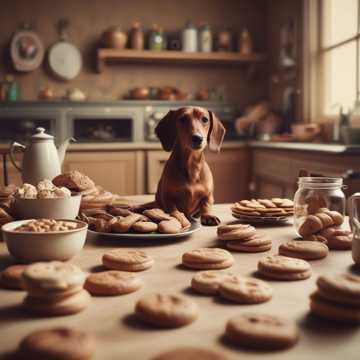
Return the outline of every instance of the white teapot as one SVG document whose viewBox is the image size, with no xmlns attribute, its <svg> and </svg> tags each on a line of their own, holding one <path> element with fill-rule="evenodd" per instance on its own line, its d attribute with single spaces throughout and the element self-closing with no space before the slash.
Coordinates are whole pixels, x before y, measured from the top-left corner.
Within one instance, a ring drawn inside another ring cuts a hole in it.
<svg viewBox="0 0 360 360">
<path fill-rule="evenodd" d="M 57 149 L 54 142 L 54 137 L 46 133 L 44 128 L 38 127 L 40 128 L 36 128 L 36 133 L 30 137 L 28 146 L 25 146 L 17 142 L 12 142 L 10 149 L 10 159 L 13 164 L 21 173 L 23 182 L 35 185 L 40 181 L 44 179 L 52 179 L 61 173 L 61 166 L 65 156 L 65 153 L 71 139 L 65 140 Z M 24 152 L 22 167 L 17 165 L 15 159 L 15 152 L 18 150 Z"/>
</svg>

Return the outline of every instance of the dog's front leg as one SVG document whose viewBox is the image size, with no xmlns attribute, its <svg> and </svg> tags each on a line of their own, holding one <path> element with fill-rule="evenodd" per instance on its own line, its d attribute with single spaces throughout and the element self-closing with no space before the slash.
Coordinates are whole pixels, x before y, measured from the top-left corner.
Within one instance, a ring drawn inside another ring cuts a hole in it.
<svg viewBox="0 0 360 360">
<path fill-rule="evenodd" d="M 208 197 L 203 200 L 200 210 L 201 220 L 202 225 L 211 226 L 216 226 L 220 223 L 220 219 L 211 213 L 211 209 L 214 202 L 214 199 L 212 194 L 211 193 Z"/>
</svg>

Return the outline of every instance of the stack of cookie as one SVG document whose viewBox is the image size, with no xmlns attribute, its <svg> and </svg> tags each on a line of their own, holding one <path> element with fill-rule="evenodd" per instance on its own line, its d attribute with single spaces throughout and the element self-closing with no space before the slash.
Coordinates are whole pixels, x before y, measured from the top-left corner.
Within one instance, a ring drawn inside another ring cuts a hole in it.
<svg viewBox="0 0 360 360">
<path fill-rule="evenodd" d="M 276 280 L 283 280 L 287 281 L 298 280 L 303 280 L 309 278 L 311 275 L 311 268 L 310 264 L 306 261 L 301 259 L 297 259 L 280 255 L 270 255 L 258 261 L 258 270 L 259 274 L 266 278 Z"/>
<path fill-rule="evenodd" d="M 317 290 L 310 296 L 310 309 L 313 314 L 326 319 L 340 322 L 356 324 L 360 324 L 360 277 L 349 274 L 332 274 L 319 276 L 317 283 Z"/>
<path fill-rule="evenodd" d="M 85 273 L 80 268 L 71 264 L 54 261 L 46 263 L 35 263 L 27 266 L 22 275 L 23 285 L 28 294 L 24 299 L 23 305 L 26 310 L 33 313 L 50 316 L 67 315 L 77 313 L 85 309 L 88 305 L 91 298 L 88 292 L 82 288 L 86 277 Z"/>
<path fill-rule="evenodd" d="M 74 170 L 69 172 L 61 174 L 54 178 L 52 181 L 54 185 L 60 187 L 64 187 L 72 191 L 73 193 L 82 194 L 81 209 L 103 209 L 109 204 L 113 203 L 116 197 L 118 197 L 110 192 L 105 190 L 100 186 L 95 185 L 94 181 L 84 174 L 76 170 Z"/>
<path fill-rule="evenodd" d="M 226 247 L 231 250 L 242 252 L 263 252 L 267 251 L 271 249 L 272 245 L 271 239 L 266 236 L 267 235 L 257 233 L 255 228 L 253 226 L 245 224 L 231 224 L 227 225 L 222 225 L 218 226 L 217 231 L 218 239 L 226 242 Z"/>
<path fill-rule="evenodd" d="M 325 243 L 330 249 L 343 250 L 347 250 L 351 249 L 352 243 L 352 234 L 351 232 L 340 228 L 344 221 L 344 217 L 339 212 L 330 210 L 326 208 L 320 208 L 317 213 L 306 216 L 304 221 L 298 231 L 300 236 L 302 236 L 304 240 L 313 241 L 317 241 Z"/>
<path fill-rule="evenodd" d="M 218 271 L 201 271 L 194 275 L 191 282 L 191 288 L 198 293 L 208 295 L 218 295 L 227 300 L 240 304 L 256 304 L 268 301 L 272 298 L 272 289 L 269 284 L 261 280 L 242 276 L 237 276 L 231 273 Z"/>
<path fill-rule="evenodd" d="M 233 204 L 231 209 L 234 217 L 240 218 L 265 217 L 286 217 L 294 215 L 294 204 L 292 200 L 288 199 L 276 198 L 271 199 L 262 199 L 242 200 Z"/>
</svg>

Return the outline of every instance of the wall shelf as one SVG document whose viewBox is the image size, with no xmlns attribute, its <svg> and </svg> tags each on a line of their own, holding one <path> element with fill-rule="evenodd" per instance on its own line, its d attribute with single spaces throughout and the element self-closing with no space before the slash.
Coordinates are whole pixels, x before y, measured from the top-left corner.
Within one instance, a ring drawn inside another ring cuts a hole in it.
<svg viewBox="0 0 360 360">
<path fill-rule="evenodd" d="M 121 50 L 117 49 L 101 49 L 103 48 L 97 50 L 97 68 L 98 72 L 103 72 L 105 69 L 105 65 L 109 63 L 146 64 L 176 64 L 199 65 L 222 65 L 241 66 L 245 64 L 251 65 L 265 61 L 265 54 L 256 53 L 248 55 L 239 54 L 234 52 L 190 53 L 179 51 L 166 51 L 136 50 L 125 49 Z"/>
</svg>

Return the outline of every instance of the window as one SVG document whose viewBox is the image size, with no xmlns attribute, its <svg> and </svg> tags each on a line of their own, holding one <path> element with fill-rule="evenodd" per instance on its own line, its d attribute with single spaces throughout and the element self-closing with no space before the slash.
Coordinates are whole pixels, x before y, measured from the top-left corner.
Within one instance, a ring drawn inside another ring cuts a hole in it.
<svg viewBox="0 0 360 360">
<path fill-rule="evenodd" d="M 322 0 L 320 11 L 320 33 L 319 52 L 320 58 L 318 70 L 322 73 L 320 77 L 321 85 L 320 87 L 321 95 L 319 99 L 321 102 L 320 109 L 321 115 L 330 116 L 337 114 L 339 110 L 337 106 L 342 105 L 345 111 L 352 110 L 359 99 L 360 91 L 360 28 L 359 17 L 360 0 Z"/>
</svg>

